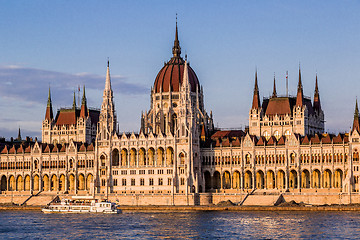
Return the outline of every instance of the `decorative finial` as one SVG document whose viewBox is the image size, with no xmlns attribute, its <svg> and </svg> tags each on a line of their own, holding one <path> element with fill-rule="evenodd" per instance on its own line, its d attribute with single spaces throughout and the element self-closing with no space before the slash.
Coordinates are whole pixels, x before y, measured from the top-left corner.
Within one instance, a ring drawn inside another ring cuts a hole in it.
<svg viewBox="0 0 360 240">
<path fill-rule="evenodd" d="M 174 44 L 172 51 L 173 53 L 173 57 L 180 57 L 181 51 L 181 50 L 178 38 L 178 34 L 177 19 L 177 13 L 176 16 L 176 30 Z"/>
<path fill-rule="evenodd" d="M 107 59 L 107 67 L 109 67 L 109 56 Z"/>
</svg>

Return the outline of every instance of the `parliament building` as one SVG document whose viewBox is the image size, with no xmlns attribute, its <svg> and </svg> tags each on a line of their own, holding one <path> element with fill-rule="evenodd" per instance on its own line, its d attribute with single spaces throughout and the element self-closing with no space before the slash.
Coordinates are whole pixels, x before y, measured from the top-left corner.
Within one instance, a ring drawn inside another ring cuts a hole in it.
<svg viewBox="0 0 360 240">
<path fill-rule="evenodd" d="M 267 98 L 260 99 L 257 71 L 254 80 L 253 100 L 249 104 L 249 124 L 245 129 L 223 130 L 215 128 L 212 113 L 205 110 L 203 88 L 196 74 L 187 61 L 182 58 L 177 26 L 171 58 L 157 74 L 150 96 L 150 110 L 142 114 L 139 133 L 129 133 L 118 127 L 116 108 L 114 104 L 109 62 L 107 66 L 101 109 L 89 109 L 84 86 L 81 106 L 76 105 L 75 94 L 72 108 L 60 108 L 54 116 L 50 88 L 44 120 L 42 124 L 42 141 L 16 141 L 0 143 L 0 196 L 26 196 L 25 201 L 32 197 L 43 196 L 91 195 L 102 198 L 115 199 L 121 204 L 183 205 L 209 204 L 229 199 L 242 204 L 249 195 L 258 195 L 260 200 L 268 196 L 297 196 L 300 200 L 307 196 L 326 196 L 341 200 L 351 195 L 356 196 L 359 191 L 359 171 L 360 131 L 358 107 L 356 103 L 352 130 L 346 133 L 332 134 L 324 132 L 324 113 L 321 106 L 317 75 L 314 80 L 314 99 L 304 96 L 300 67 L 296 96 L 278 96 L 274 77 L 273 94 Z M 309 203 L 318 201 L 309 199 Z"/>
</svg>

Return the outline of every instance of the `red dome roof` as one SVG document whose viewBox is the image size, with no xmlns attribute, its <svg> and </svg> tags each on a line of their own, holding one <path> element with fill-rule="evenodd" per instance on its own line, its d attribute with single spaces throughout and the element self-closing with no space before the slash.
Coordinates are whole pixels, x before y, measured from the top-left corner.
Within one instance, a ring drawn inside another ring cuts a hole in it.
<svg viewBox="0 0 360 240">
<path fill-rule="evenodd" d="M 183 81 L 183 74 L 184 70 L 185 62 L 181 57 L 173 57 L 159 72 L 155 80 L 154 89 L 155 93 L 159 93 L 161 88 L 161 92 L 169 92 L 169 87 L 171 87 L 171 91 L 178 92 Z M 192 68 L 188 65 L 188 70 L 189 80 L 191 87 L 191 92 L 196 92 L 196 89 L 199 84 L 198 78 Z"/>
<path fill-rule="evenodd" d="M 180 56 L 181 50 L 178 38 L 178 34 L 177 23 L 176 25 L 176 30 L 174 44 L 172 51 L 173 52 L 173 56 L 170 60 L 160 71 L 155 79 L 154 88 L 155 93 L 159 93 L 161 88 L 161 92 L 169 92 L 171 86 L 171 91 L 178 92 L 182 83 L 183 79 L 183 74 L 184 70 L 185 62 Z M 197 77 L 195 73 L 192 68 L 188 65 L 188 70 L 189 80 L 191 87 L 191 92 L 196 92 L 196 88 L 200 85 Z"/>
</svg>

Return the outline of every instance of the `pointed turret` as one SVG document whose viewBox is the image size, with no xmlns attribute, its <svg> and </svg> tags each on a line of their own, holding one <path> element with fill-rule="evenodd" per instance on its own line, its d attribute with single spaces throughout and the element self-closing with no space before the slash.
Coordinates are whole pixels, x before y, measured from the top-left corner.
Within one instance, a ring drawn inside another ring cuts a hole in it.
<svg viewBox="0 0 360 240">
<path fill-rule="evenodd" d="M 190 87 L 189 77 L 188 70 L 188 65 L 187 61 L 185 61 L 184 65 L 184 69 L 183 78 L 182 85 L 185 89 L 186 87 L 186 90 L 190 90 L 191 85 Z"/>
<path fill-rule="evenodd" d="M 110 91 L 108 90 L 112 91 L 111 84 L 110 74 L 109 65 L 109 59 L 107 62 L 107 69 L 106 80 L 105 87 L 105 91 Z"/>
<path fill-rule="evenodd" d="M 113 99 L 113 93 L 111 85 L 110 72 L 109 65 L 109 61 L 108 59 L 107 65 L 107 69 L 105 87 L 103 94 L 103 100 L 101 108 L 100 117 L 99 127 L 98 130 L 98 134 L 101 133 L 99 136 L 101 141 L 102 140 L 108 140 L 112 135 L 116 133 L 116 125 L 117 121 L 116 118 L 115 107 Z"/>
<path fill-rule="evenodd" d="M 313 108 L 318 112 L 322 111 L 321 110 L 321 106 L 319 93 L 318 86 L 318 80 L 317 75 L 316 73 L 316 77 L 315 88 L 314 97 Z"/>
<path fill-rule="evenodd" d="M 75 110 L 77 106 L 76 105 L 76 95 L 74 90 L 73 99 L 73 104 L 72 108 Z"/>
<path fill-rule="evenodd" d="M 259 91 L 257 77 L 257 70 L 255 73 L 255 83 L 253 97 L 252 109 L 259 109 L 260 107 L 260 102 Z"/>
<path fill-rule="evenodd" d="M 354 116 L 352 131 L 356 130 L 360 133 L 359 117 L 359 112 L 357 99 L 356 98 L 356 102 Z"/>
<path fill-rule="evenodd" d="M 299 79 L 298 84 L 297 91 L 296 106 L 298 106 L 302 107 L 303 105 L 303 90 L 301 78 L 301 70 L 299 65 Z"/>
<path fill-rule="evenodd" d="M 83 87 L 83 93 L 81 106 L 80 117 L 85 118 L 88 116 L 87 102 L 85 92 L 85 84 Z"/>
<path fill-rule="evenodd" d="M 277 97 L 276 86 L 275 73 L 274 75 L 273 90 L 272 98 L 276 98 Z"/>
<path fill-rule="evenodd" d="M 181 51 L 181 50 L 178 38 L 178 34 L 177 19 L 176 20 L 176 30 L 174 44 L 172 51 L 173 53 L 173 57 L 180 57 Z"/>
<path fill-rule="evenodd" d="M 47 120 L 52 121 L 53 119 L 53 115 L 52 104 L 51 97 L 50 86 L 49 88 L 48 99 L 47 103 L 47 107 L 45 116 L 45 120 Z"/>
</svg>

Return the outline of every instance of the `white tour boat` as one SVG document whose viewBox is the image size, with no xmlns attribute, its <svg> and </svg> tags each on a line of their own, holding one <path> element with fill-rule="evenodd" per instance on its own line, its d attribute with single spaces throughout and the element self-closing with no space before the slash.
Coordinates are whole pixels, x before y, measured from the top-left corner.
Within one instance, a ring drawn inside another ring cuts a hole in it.
<svg viewBox="0 0 360 240">
<path fill-rule="evenodd" d="M 57 203 L 51 203 L 46 207 L 41 210 L 45 213 L 116 213 L 121 213 L 121 210 L 117 208 L 117 204 L 111 202 L 105 201 L 99 201 L 90 196 L 73 196 L 72 199 L 64 199 Z"/>
</svg>

